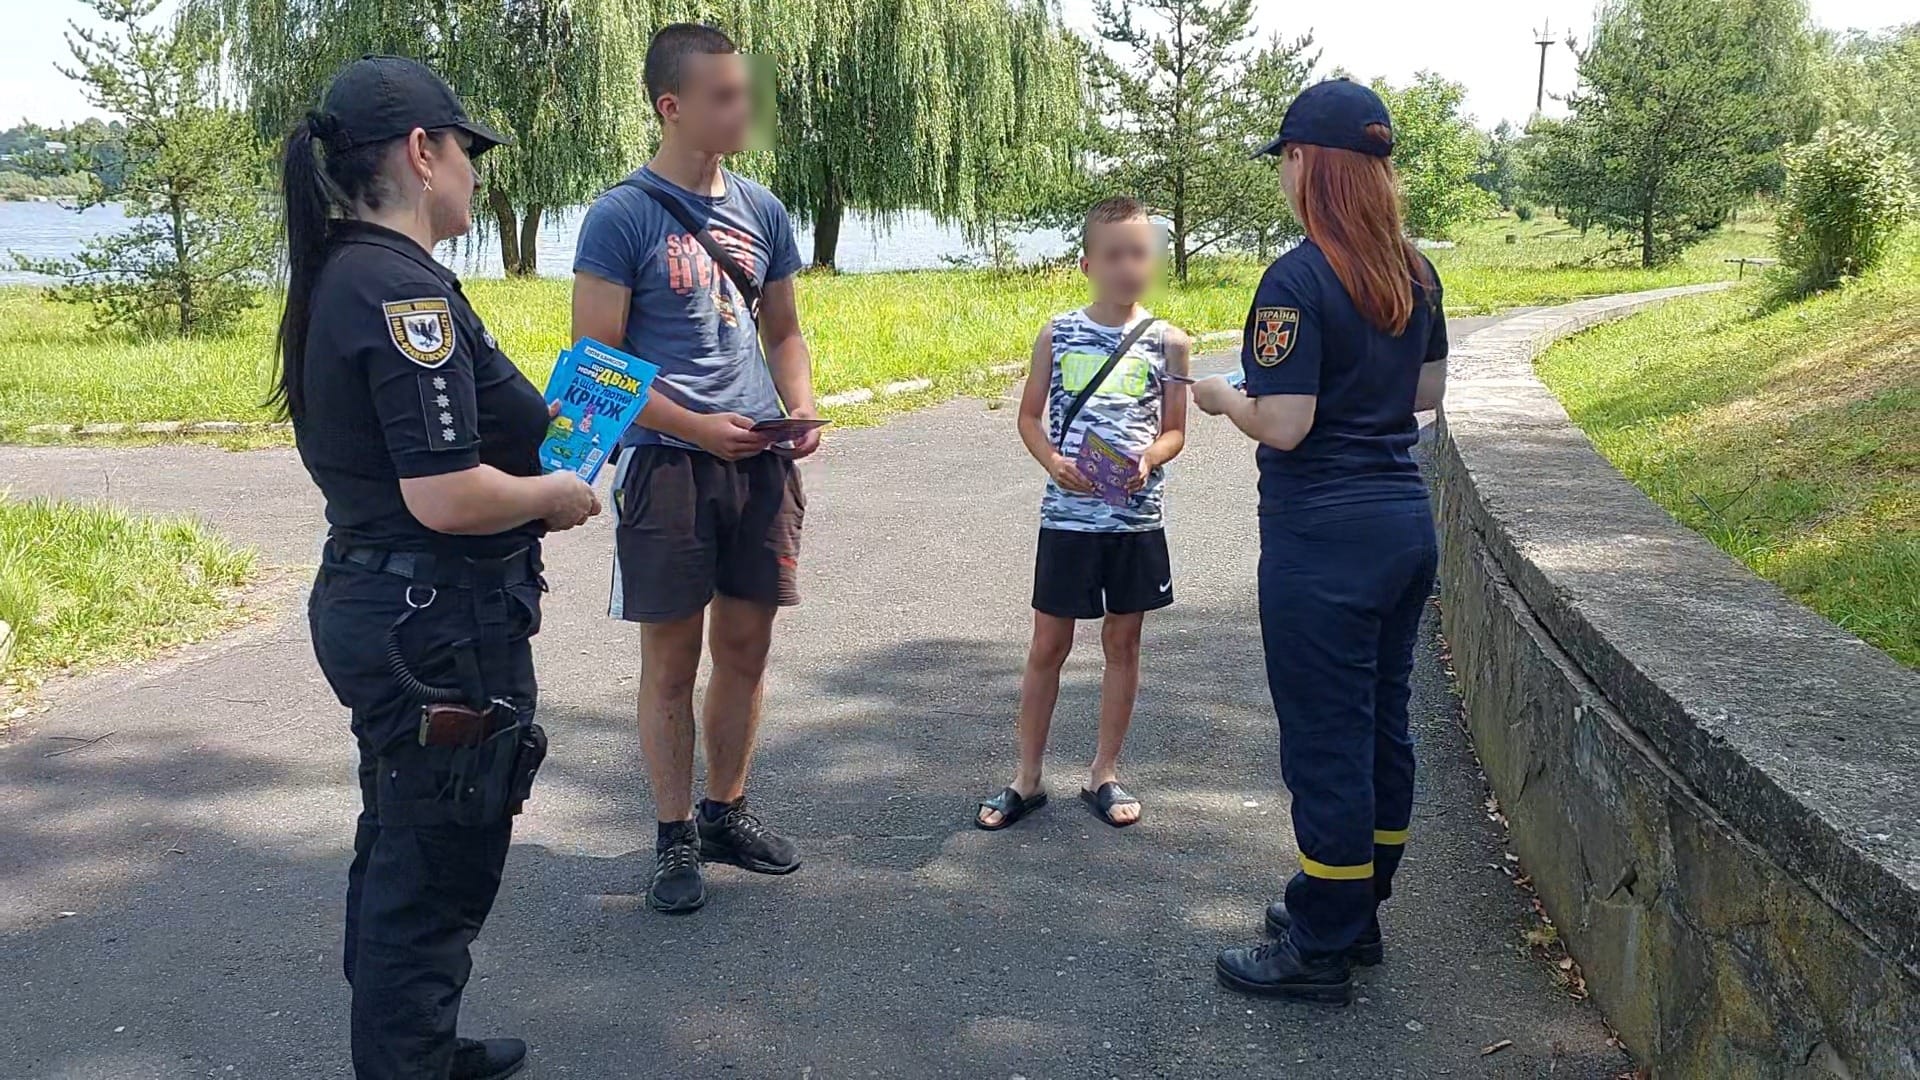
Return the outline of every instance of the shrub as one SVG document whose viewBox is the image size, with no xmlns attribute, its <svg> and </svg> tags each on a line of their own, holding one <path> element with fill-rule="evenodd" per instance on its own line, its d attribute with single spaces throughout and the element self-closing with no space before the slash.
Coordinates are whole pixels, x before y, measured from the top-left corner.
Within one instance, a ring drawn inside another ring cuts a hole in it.
<svg viewBox="0 0 1920 1080">
<path fill-rule="evenodd" d="M 1516 218 L 1522 222 L 1532 221 L 1536 214 L 1536 209 L 1532 203 L 1524 201 L 1517 201 L 1513 208 Z"/>
<path fill-rule="evenodd" d="M 1778 218 L 1778 252 L 1781 263 L 1781 290 L 1791 297 L 1805 296 L 1866 272 L 1882 259 L 1914 205 L 1912 160 L 1895 149 L 1891 134 L 1841 122 L 1820 130 L 1810 141 L 1786 152 L 1787 178 L 1785 197 Z"/>
</svg>

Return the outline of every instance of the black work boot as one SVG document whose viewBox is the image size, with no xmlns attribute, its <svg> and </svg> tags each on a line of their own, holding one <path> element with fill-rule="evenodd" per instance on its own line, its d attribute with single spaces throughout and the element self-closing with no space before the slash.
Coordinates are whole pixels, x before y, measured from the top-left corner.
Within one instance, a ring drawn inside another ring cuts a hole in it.
<svg viewBox="0 0 1920 1080">
<path fill-rule="evenodd" d="M 1376 914 L 1369 921 L 1368 925 L 1347 951 L 1347 958 L 1352 964 L 1362 966 L 1375 966 L 1383 963 L 1384 955 L 1382 931 Z M 1284 900 L 1276 900 L 1267 907 L 1265 918 L 1265 930 L 1268 935 L 1275 938 L 1287 938 L 1291 925 L 1291 918 L 1286 908 Z"/>
<path fill-rule="evenodd" d="M 1351 999 L 1351 967 L 1343 955 L 1318 960 L 1302 957 L 1287 938 L 1251 946 L 1229 948 L 1220 952 L 1216 965 L 1217 978 L 1221 985 L 1242 993 L 1264 996 L 1283 997 L 1345 1006 Z"/>
<path fill-rule="evenodd" d="M 728 806 L 717 819 L 709 820 L 704 810 L 697 816 L 701 855 L 708 860 L 729 863 L 757 873 L 778 875 L 792 872 L 800 867 L 797 849 L 792 841 L 769 830 L 746 807 L 746 799 L 742 797 Z"/>
<path fill-rule="evenodd" d="M 449 1076 L 451 1080 L 504 1080 L 521 1072 L 528 1063 L 526 1045 L 522 1040 L 509 1038 L 479 1040 L 460 1038 L 457 1042 Z"/>
<path fill-rule="evenodd" d="M 692 822 L 684 822 L 666 839 L 657 844 L 657 863 L 647 893 L 648 904 L 656 911 L 671 914 L 690 913 L 700 908 L 706 900 L 700 850 L 700 838 Z"/>
</svg>

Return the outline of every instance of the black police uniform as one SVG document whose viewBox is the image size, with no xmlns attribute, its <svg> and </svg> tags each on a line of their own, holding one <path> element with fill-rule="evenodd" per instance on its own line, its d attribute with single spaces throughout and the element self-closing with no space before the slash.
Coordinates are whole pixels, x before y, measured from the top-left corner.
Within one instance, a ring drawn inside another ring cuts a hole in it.
<svg viewBox="0 0 1920 1080">
<path fill-rule="evenodd" d="M 369 223 L 339 221 L 312 295 L 304 374 L 305 410 L 294 431 L 302 461 L 325 497 L 330 536 L 308 609 L 319 663 L 340 701 L 351 709 L 363 802 L 349 875 L 343 968 L 352 985 L 352 1058 L 359 1077 L 447 1077 L 454 1056 L 456 1016 L 470 969 L 469 948 L 494 902 L 510 840 L 511 816 L 525 797 L 546 745 L 534 718 L 536 686 L 529 639 L 539 628 L 542 591 L 539 521 L 485 537 L 434 533 L 408 513 L 399 480 L 445 474 L 485 464 L 520 477 L 539 473 L 537 450 L 549 420 L 542 397 L 503 353 L 465 300 L 458 279 L 408 237 Z M 434 700 L 487 712 L 475 745 L 446 745 L 423 724 L 423 706 Z"/>
<path fill-rule="evenodd" d="M 1293 451 L 1259 447 L 1261 552 L 1258 577 L 1267 677 L 1281 732 L 1282 757 L 1301 865 L 1286 889 L 1284 913 L 1295 949 L 1306 959 L 1343 955 L 1361 939 L 1377 940 L 1376 906 L 1387 897 L 1406 841 L 1412 805 L 1414 758 L 1408 723 L 1409 679 L 1418 624 L 1434 583 L 1438 551 L 1425 484 L 1410 453 L 1419 435 L 1413 407 L 1421 367 L 1446 357 L 1447 339 L 1437 275 L 1432 290 L 1415 285 L 1413 317 L 1397 337 L 1375 327 L 1358 311 L 1321 249 L 1309 240 L 1282 256 L 1263 276 L 1247 321 L 1242 354 L 1248 395 L 1313 395 L 1317 400 L 1312 429 Z"/>
</svg>

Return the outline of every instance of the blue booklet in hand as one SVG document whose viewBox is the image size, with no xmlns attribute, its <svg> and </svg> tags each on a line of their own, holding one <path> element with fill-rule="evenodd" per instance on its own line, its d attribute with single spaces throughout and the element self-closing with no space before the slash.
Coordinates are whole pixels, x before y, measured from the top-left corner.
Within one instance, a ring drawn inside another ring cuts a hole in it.
<svg viewBox="0 0 1920 1080">
<path fill-rule="evenodd" d="M 549 404 L 560 403 L 539 451 L 543 472 L 574 471 L 590 484 L 644 404 L 658 370 L 657 366 L 591 339 L 584 339 L 559 355 L 544 396 Z"/>
</svg>

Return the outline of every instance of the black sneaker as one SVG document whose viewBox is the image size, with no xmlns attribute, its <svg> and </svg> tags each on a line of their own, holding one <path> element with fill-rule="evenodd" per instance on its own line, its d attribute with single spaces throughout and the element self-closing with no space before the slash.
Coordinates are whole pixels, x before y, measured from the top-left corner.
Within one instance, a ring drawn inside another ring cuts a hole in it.
<svg viewBox="0 0 1920 1080">
<path fill-rule="evenodd" d="M 1352 964 L 1360 966 L 1375 966 L 1383 963 L 1384 951 L 1382 931 L 1377 916 L 1370 919 L 1368 925 L 1347 951 L 1347 957 Z M 1275 938 L 1287 938 L 1292 921 L 1283 900 L 1276 900 L 1267 907 L 1265 918 L 1265 930 L 1268 935 Z"/>
<path fill-rule="evenodd" d="M 757 873 L 786 874 L 798 869 L 801 864 L 793 841 L 768 830 L 761 821 L 746 809 L 746 801 L 744 797 L 729 806 L 728 810 L 716 820 L 708 821 L 703 813 L 697 816 L 701 855 L 708 860 L 729 863 Z"/>
<path fill-rule="evenodd" d="M 700 837 L 690 823 L 686 823 L 666 845 L 657 849 L 657 864 L 647 892 L 647 902 L 655 911 L 671 914 L 690 913 L 700 908 L 706 900 L 701 860 Z"/>
<path fill-rule="evenodd" d="M 1351 969 L 1345 956 L 1317 959 L 1302 958 L 1287 938 L 1251 946 L 1228 948 L 1219 954 L 1216 965 L 1217 978 L 1221 985 L 1242 993 L 1341 1005 L 1349 1004 L 1351 993 Z"/>
<path fill-rule="evenodd" d="M 497 1039 L 479 1040 L 460 1038 L 457 1042 L 449 1075 L 450 1080 L 504 1080 L 521 1072 L 527 1064 L 527 1045 L 519 1039 Z"/>
</svg>

